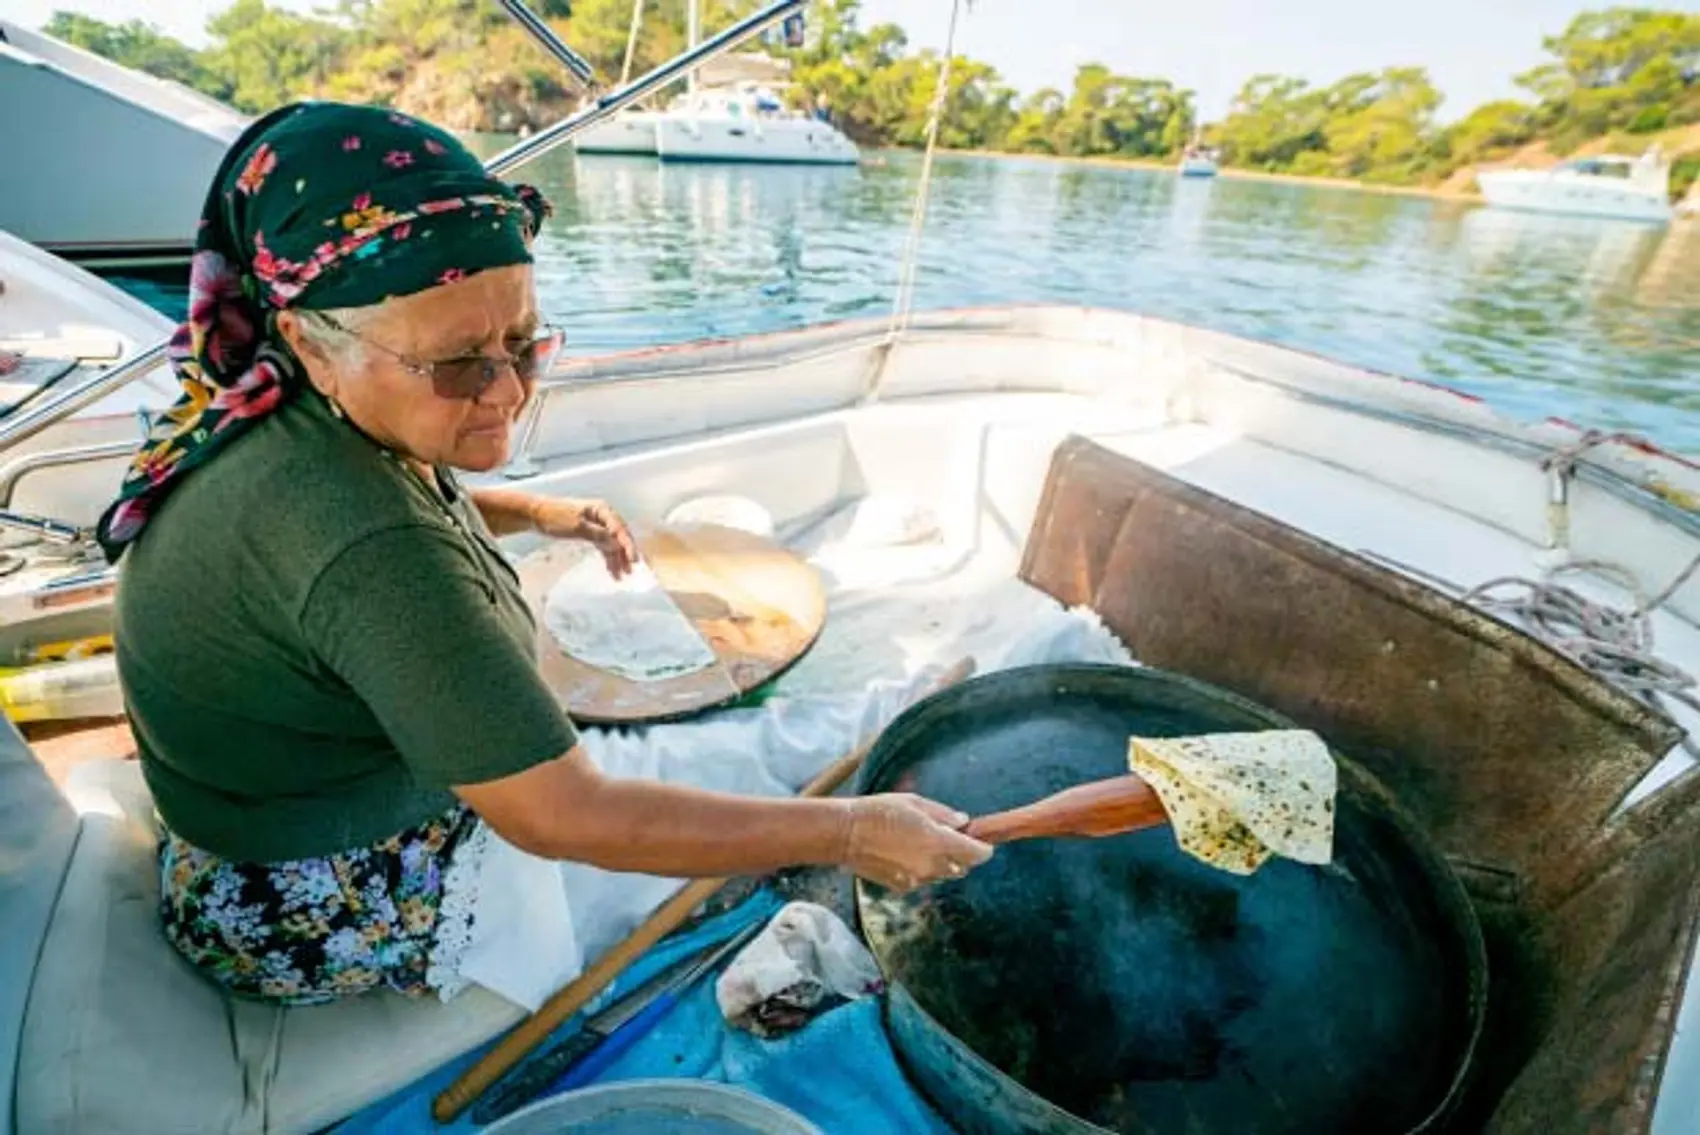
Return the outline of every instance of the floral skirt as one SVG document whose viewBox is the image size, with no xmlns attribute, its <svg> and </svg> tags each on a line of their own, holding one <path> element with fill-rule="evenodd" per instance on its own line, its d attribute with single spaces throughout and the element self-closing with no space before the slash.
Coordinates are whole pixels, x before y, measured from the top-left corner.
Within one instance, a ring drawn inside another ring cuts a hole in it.
<svg viewBox="0 0 1700 1135">
<path fill-rule="evenodd" d="M 453 965 L 470 936 L 477 865 L 488 830 L 464 804 L 372 846 L 330 856 L 265 864 L 228 861 L 198 848 L 166 829 L 160 844 L 161 909 L 166 937 L 191 964 L 235 995 L 289 1005 L 321 1004 L 383 986 L 414 998 L 433 992 L 446 999 L 463 986 Z"/>
</svg>

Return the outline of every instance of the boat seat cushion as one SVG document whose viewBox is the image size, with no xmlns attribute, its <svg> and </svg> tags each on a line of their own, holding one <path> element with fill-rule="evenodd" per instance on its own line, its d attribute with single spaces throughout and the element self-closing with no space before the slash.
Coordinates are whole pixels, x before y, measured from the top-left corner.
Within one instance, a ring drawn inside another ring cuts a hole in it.
<svg viewBox="0 0 1700 1135">
<path fill-rule="evenodd" d="M 504 1030 L 524 1015 L 519 1008 L 475 986 L 450 1002 L 413 1001 L 385 990 L 331 1005 L 285 1009 L 231 998 L 194 971 L 169 945 L 159 929 L 155 815 L 140 769 L 132 762 L 99 762 L 77 768 L 66 793 L 81 816 L 81 831 L 38 968 L 24 1026 L 17 1104 L 18 1130 L 43 1135 L 104 1135 L 109 1132 L 308 1132 L 319 1130 L 404 1086 Z"/>
<path fill-rule="evenodd" d="M 0 1135 L 13 1135 L 14 1130 L 31 1131 L 29 1123 L 14 1129 L 14 1080 L 28 994 L 59 891 L 77 842 L 78 819 L 13 725 L 0 716 Z"/>
</svg>

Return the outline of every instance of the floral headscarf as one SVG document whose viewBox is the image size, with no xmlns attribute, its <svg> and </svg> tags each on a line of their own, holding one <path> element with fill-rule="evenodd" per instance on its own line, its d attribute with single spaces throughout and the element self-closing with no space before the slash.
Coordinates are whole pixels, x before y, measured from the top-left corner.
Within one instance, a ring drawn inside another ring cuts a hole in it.
<svg viewBox="0 0 1700 1135">
<path fill-rule="evenodd" d="M 310 101 L 282 107 L 253 123 L 226 153 L 205 200 L 191 270 L 188 318 L 171 339 L 169 354 L 184 395 L 157 417 L 114 502 L 101 519 L 96 533 L 109 561 L 116 561 L 174 486 L 302 389 L 301 367 L 274 332 L 271 317 L 284 308 L 323 309 L 364 306 L 454 281 L 482 270 L 531 262 L 529 243 L 550 207 L 530 186 L 510 186 L 486 174 L 479 160 L 449 134 L 418 119 L 379 108 Z"/>
</svg>

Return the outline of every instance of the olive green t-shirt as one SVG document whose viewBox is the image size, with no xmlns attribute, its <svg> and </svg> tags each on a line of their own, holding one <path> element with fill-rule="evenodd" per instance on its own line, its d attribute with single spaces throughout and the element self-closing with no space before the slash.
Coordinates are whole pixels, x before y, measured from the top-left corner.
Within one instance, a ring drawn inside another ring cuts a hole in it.
<svg viewBox="0 0 1700 1135">
<path fill-rule="evenodd" d="M 229 859 L 264 863 L 322 855 L 374 844 L 453 806 L 449 788 L 508 776 L 558 756 L 575 744 L 576 732 L 537 671 L 536 627 L 516 577 L 467 494 L 442 470 L 435 487 L 386 453 L 309 391 L 269 417 L 170 495 L 122 560 L 116 606 L 117 664 L 144 774 L 165 825 L 192 844 Z"/>
</svg>

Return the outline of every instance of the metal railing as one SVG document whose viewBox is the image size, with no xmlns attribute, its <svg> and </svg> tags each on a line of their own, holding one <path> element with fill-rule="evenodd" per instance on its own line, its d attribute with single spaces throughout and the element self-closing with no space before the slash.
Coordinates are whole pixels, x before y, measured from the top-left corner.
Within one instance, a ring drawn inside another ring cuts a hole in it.
<svg viewBox="0 0 1700 1135">
<path fill-rule="evenodd" d="M 806 0 L 779 0 L 619 89 L 600 98 L 594 106 L 556 123 L 485 161 L 486 171 L 497 177 L 563 144 L 574 135 L 747 41 L 804 7 Z M 24 441 L 140 377 L 165 360 L 167 342 L 161 342 L 108 369 L 78 380 L 0 423 L 0 453 Z M 506 10 L 556 58 L 587 84 L 594 82 L 593 69 L 520 0 L 498 0 Z"/>
<path fill-rule="evenodd" d="M 163 341 L 107 369 L 93 373 L 49 394 L 37 403 L 25 407 L 0 423 L 0 452 L 11 448 L 148 373 L 165 360 L 168 343 Z"/>
<path fill-rule="evenodd" d="M 502 7 L 553 56 L 565 66 L 582 85 L 594 89 L 597 85 L 595 73 L 591 64 L 562 40 L 547 23 L 520 0 L 498 0 Z"/>
<path fill-rule="evenodd" d="M 0 468 L 0 510 L 9 509 L 18 483 L 25 475 L 45 469 L 128 456 L 136 452 L 138 441 L 110 441 L 26 454 Z"/>
</svg>

